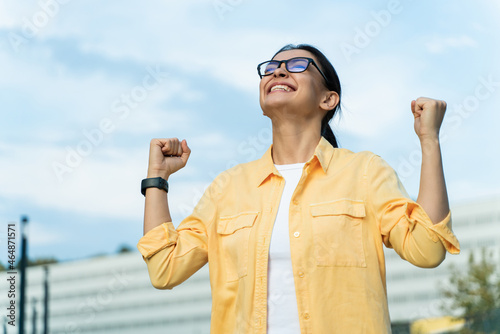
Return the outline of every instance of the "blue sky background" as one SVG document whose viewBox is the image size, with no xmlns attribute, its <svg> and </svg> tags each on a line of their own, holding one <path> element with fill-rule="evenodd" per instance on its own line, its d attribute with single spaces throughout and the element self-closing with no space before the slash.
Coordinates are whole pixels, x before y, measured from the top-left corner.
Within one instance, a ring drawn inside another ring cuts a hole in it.
<svg viewBox="0 0 500 334">
<path fill-rule="evenodd" d="M 422 95 L 448 101 L 448 108 L 441 132 L 444 167 L 451 205 L 500 194 L 499 166 L 500 122 L 499 4 L 491 1 L 418 2 L 414 1 L 252 1 L 238 0 L 198 1 L 107 1 L 47 0 L 24 2 L 0 0 L 0 222 L 18 222 L 22 214 L 30 215 L 30 256 L 67 260 L 115 252 L 122 243 L 134 247 L 142 233 L 143 197 L 139 191 L 141 179 L 146 176 L 149 142 L 152 137 L 185 137 L 192 150 L 188 166 L 170 178 L 170 207 L 175 226 L 188 215 L 210 181 L 220 172 L 235 164 L 259 158 L 271 143 L 270 121 L 262 115 L 258 100 L 257 64 L 268 59 L 283 45 L 289 43 L 311 43 L 324 51 L 338 71 L 343 87 L 343 114 L 331 123 L 342 147 L 356 152 L 370 150 L 382 156 L 399 174 L 410 196 L 417 198 L 420 172 L 419 145 L 413 127 L 410 101 Z M 7 251 L 1 251 L 0 261 L 5 264 Z M 0 236 L 3 245 L 6 239 L 5 227 Z"/>
</svg>

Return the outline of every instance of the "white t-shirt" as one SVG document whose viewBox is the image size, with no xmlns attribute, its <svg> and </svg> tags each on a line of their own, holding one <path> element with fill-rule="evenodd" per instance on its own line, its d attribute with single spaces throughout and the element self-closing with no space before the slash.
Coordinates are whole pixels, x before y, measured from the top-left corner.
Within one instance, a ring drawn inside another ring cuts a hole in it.
<svg viewBox="0 0 500 334">
<path fill-rule="evenodd" d="M 289 209 L 291 198 L 302 174 L 302 170 L 305 163 L 295 163 L 297 164 L 279 165 L 275 165 L 277 169 L 284 178 L 285 184 L 274 225 L 271 238 L 269 254 L 268 277 L 268 309 L 267 334 L 300 334 L 300 328 L 298 311 L 291 258 L 289 228 Z"/>
</svg>

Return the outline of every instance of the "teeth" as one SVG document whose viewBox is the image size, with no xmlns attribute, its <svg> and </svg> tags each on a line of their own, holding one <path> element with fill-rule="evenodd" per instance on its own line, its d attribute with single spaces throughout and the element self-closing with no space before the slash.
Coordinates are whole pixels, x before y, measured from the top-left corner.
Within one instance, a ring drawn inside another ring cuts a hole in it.
<svg viewBox="0 0 500 334">
<path fill-rule="evenodd" d="M 276 85 L 272 87 L 271 92 L 278 90 L 286 91 L 288 92 L 292 91 L 291 88 L 285 85 Z"/>
</svg>

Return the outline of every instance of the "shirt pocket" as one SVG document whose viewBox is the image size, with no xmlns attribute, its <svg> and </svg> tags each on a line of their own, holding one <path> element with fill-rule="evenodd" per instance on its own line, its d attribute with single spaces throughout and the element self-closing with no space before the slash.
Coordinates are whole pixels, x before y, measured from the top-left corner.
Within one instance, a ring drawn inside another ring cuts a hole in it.
<svg viewBox="0 0 500 334">
<path fill-rule="evenodd" d="M 314 246 L 314 255 L 318 266 L 364 267 L 366 267 L 365 255 L 363 243 L 363 222 L 366 215 L 364 202 L 359 200 L 343 199 L 333 201 L 325 202 L 310 205 L 310 212 L 312 216 L 312 226 Z"/>
<path fill-rule="evenodd" d="M 250 236 L 251 231 L 259 212 L 247 211 L 235 215 L 227 216 L 221 216 L 217 226 L 217 232 L 220 237 L 222 252 L 222 256 L 225 264 L 227 275 L 227 282 L 235 281 L 247 275 L 249 246 Z"/>
</svg>

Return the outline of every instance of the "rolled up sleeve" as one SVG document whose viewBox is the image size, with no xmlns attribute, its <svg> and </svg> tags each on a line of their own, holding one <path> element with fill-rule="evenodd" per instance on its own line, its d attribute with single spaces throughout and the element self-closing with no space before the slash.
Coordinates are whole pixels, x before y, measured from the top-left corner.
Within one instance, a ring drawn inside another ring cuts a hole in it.
<svg viewBox="0 0 500 334">
<path fill-rule="evenodd" d="M 370 202 L 377 221 L 384 244 L 388 247 L 393 249 L 404 259 L 417 266 L 429 268 L 438 266 L 444 260 L 446 253 L 458 254 L 460 250 L 460 245 L 451 228 L 451 210 L 441 222 L 434 224 L 421 206 L 410 198 L 393 168 L 388 165 L 383 159 L 375 155 L 369 162 L 367 171 Z"/>
<path fill-rule="evenodd" d="M 151 230 L 138 241 L 137 247 L 139 251 L 142 255 L 145 260 L 150 258 L 161 250 L 174 245 L 177 243 L 178 233 L 172 223 L 173 222 L 168 222 L 160 225 Z"/>
<path fill-rule="evenodd" d="M 138 242 L 137 247 L 147 265 L 150 278 L 153 286 L 159 289 L 170 289 L 182 283 L 208 262 L 208 243 L 207 228 L 211 225 L 215 215 L 216 209 L 216 205 L 211 193 L 211 186 L 209 186 L 191 214 L 182 221 L 176 230 L 172 222 L 165 222 L 146 233 Z"/>
</svg>

